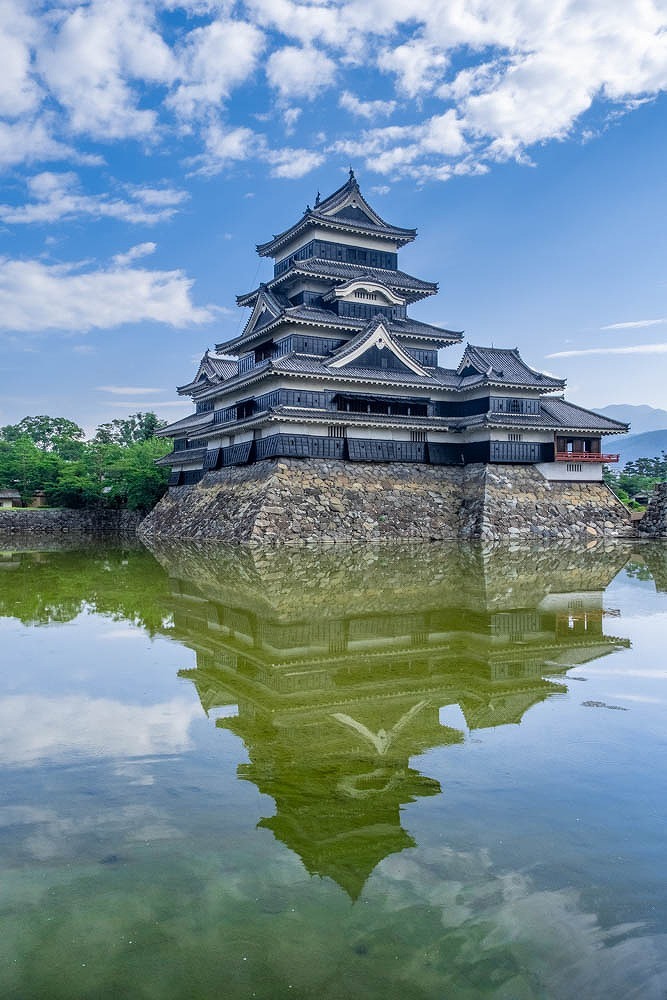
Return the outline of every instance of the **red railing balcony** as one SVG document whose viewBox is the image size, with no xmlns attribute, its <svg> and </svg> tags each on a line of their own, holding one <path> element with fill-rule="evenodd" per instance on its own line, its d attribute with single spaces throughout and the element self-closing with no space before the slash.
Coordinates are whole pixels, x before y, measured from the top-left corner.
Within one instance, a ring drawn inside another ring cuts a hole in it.
<svg viewBox="0 0 667 1000">
<path fill-rule="evenodd" d="M 610 464 L 619 462 L 619 454 L 611 454 L 588 452 L 568 452 L 556 451 L 554 460 L 564 462 L 588 462 Z"/>
</svg>

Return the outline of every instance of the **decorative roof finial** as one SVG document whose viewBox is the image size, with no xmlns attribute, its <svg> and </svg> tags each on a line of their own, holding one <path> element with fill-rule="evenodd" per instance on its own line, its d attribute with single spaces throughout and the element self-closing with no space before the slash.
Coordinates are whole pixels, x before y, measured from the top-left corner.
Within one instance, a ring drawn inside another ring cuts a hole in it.
<svg viewBox="0 0 667 1000">
<path fill-rule="evenodd" d="M 309 213 L 311 210 L 311 208 L 309 204 L 307 204 L 305 209 L 304 211 L 304 215 Z"/>
<path fill-rule="evenodd" d="M 320 203 L 321 198 L 319 190 L 318 189 L 316 196 L 315 203 L 315 207 L 318 207 Z"/>
<path fill-rule="evenodd" d="M 351 165 L 350 164 L 349 171 L 349 178 L 350 182 L 354 181 L 356 180 L 355 176 L 354 171 Z"/>
</svg>

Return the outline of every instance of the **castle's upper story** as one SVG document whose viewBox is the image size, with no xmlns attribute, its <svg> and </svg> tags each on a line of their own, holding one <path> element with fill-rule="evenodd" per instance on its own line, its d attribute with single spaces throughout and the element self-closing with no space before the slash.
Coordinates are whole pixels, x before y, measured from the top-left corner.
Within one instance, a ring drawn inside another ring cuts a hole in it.
<svg viewBox="0 0 667 1000">
<path fill-rule="evenodd" d="M 258 254 L 274 259 L 273 278 L 236 299 L 250 314 L 241 335 L 205 353 L 193 379 L 178 388 L 180 394 L 192 397 L 196 411 L 161 432 L 174 438 L 174 451 L 163 462 L 172 466 L 172 484 L 193 483 L 212 470 L 278 456 L 335 458 L 352 461 L 407 461 L 451 465 L 483 462 L 535 464 L 549 478 L 601 478 L 603 463 L 615 459 L 602 449 L 601 436 L 627 432 L 627 426 L 567 402 L 562 395 L 566 382 L 528 366 L 517 350 L 467 345 L 456 368 L 439 365 L 439 352 L 461 343 L 463 334 L 415 319 L 409 311 L 415 302 L 437 293 L 438 285 L 399 269 L 399 250 L 416 238 L 416 231 L 388 223 L 367 203 L 351 170 L 347 181 L 329 197 L 315 201 L 292 226 L 257 247 Z"/>
</svg>

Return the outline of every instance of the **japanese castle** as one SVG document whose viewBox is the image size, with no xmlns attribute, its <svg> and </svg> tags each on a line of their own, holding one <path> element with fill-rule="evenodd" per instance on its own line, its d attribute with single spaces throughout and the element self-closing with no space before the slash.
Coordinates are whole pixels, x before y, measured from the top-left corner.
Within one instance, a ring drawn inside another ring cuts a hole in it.
<svg viewBox="0 0 667 1000">
<path fill-rule="evenodd" d="M 177 391 L 192 398 L 196 411 L 159 432 L 174 439 L 173 451 L 160 462 L 171 467 L 170 486 L 194 485 L 209 471 L 281 457 L 332 459 L 354 462 L 404 462 L 451 466 L 473 463 L 518 463 L 535 465 L 547 479 L 600 480 L 604 463 L 617 461 L 618 455 L 603 454 L 601 436 L 625 433 L 628 426 L 564 401 L 565 381 L 532 369 L 515 350 L 466 345 L 457 367 L 440 367 L 437 351 L 460 344 L 463 335 L 408 316 L 408 306 L 436 293 L 438 285 L 399 270 L 398 251 L 416 238 L 416 231 L 386 223 L 363 197 L 352 169 L 346 183 L 326 199 L 317 198 L 296 223 L 256 249 L 260 256 L 274 260 L 274 277 L 236 300 L 251 312 L 242 334 L 204 354 L 194 378 Z"/>
</svg>

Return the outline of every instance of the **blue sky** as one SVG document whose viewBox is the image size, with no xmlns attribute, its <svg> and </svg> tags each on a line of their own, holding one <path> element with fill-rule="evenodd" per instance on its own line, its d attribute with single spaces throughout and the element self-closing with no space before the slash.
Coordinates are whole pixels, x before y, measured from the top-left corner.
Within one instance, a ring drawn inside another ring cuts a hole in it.
<svg viewBox="0 0 667 1000">
<path fill-rule="evenodd" d="M 401 252 L 401 267 L 440 284 L 440 294 L 412 309 L 421 319 L 464 330 L 471 343 L 518 347 L 532 365 L 568 378 L 568 398 L 590 407 L 623 402 L 666 407 L 667 339 L 667 5 L 664 0 L 430 0 L 336 0 L 332 2 L 190 0 L 64 0 L 60 3 L 0 0 L 0 168 L 0 425 L 37 413 L 68 416 L 86 427 L 145 408 L 172 420 L 188 411 L 173 387 L 188 380 L 204 348 L 237 335 L 248 313 L 235 306 L 235 297 L 270 275 L 270 263 L 257 258 L 253 247 L 294 222 L 319 189 L 326 196 L 343 182 L 351 162 L 368 200 L 392 223 L 419 228 L 419 240 Z M 455 366 L 461 349 L 450 348 L 442 363 Z"/>
</svg>

